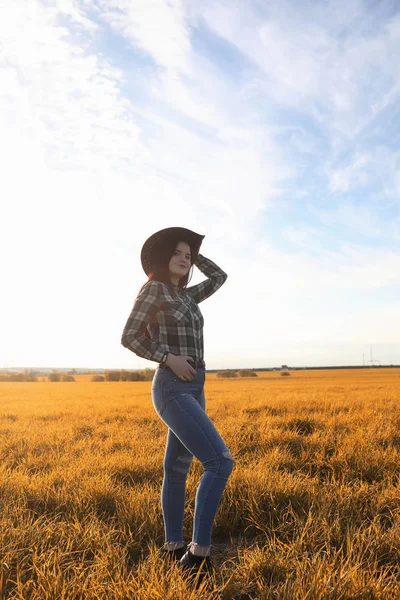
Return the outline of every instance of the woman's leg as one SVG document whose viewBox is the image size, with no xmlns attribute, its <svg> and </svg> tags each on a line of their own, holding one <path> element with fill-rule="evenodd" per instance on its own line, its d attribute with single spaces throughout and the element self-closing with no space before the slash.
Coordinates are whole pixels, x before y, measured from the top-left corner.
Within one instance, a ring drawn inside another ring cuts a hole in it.
<svg viewBox="0 0 400 600">
<path fill-rule="evenodd" d="M 184 544 L 183 539 L 183 526 L 187 475 L 189 471 L 193 456 L 175 435 L 171 429 L 168 429 L 167 440 L 164 461 L 163 465 L 164 469 L 164 476 L 161 494 L 161 500 L 164 523 L 166 545 L 175 542 L 182 542 L 177 546 L 175 545 L 165 546 L 172 550 Z"/>
<path fill-rule="evenodd" d="M 210 547 L 213 522 L 226 484 L 234 465 L 234 460 L 228 448 L 212 422 L 202 407 L 205 403 L 204 390 L 198 388 L 195 393 L 190 393 L 190 384 L 172 380 L 163 388 L 163 409 L 160 417 L 172 431 L 178 439 L 187 450 L 186 455 L 177 453 L 168 466 L 175 465 L 175 469 L 170 471 L 175 479 L 178 472 L 176 468 L 179 462 L 182 476 L 188 464 L 177 460 L 178 455 L 188 457 L 192 454 L 201 461 L 205 469 L 196 493 L 193 539 L 192 541 L 202 547 Z M 165 479 L 165 496 L 167 500 L 173 496 L 170 491 L 176 489 L 170 476 Z M 180 527 L 176 517 L 176 528 Z M 176 451 L 181 452 L 182 448 Z"/>
<path fill-rule="evenodd" d="M 174 550 L 184 545 L 183 536 L 183 524 L 187 476 L 193 456 L 175 435 L 173 431 L 168 428 L 164 459 L 163 463 L 164 475 L 161 493 L 161 504 L 164 523 L 165 539 L 164 550 Z M 152 383 L 152 400 L 154 408 L 159 417 L 162 418 L 162 414 L 165 409 L 165 389 L 178 380 L 172 370 L 157 368 Z"/>
</svg>

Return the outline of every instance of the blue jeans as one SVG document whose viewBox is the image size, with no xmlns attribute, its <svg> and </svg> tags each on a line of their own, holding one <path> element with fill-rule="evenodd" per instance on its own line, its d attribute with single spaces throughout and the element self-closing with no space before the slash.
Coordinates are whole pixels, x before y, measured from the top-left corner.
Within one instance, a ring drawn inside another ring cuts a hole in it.
<svg viewBox="0 0 400 600">
<path fill-rule="evenodd" d="M 165 531 L 166 542 L 183 542 L 183 525 L 187 475 L 194 455 L 205 467 L 196 494 L 192 541 L 202 546 L 211 546 L 211 533 L 214 520 L 223 492 L 234 465 L 234 460 L 228 448 L 205 411 L 205 397 L 204 392 L 205 368 L 197 368 L 196 373 L 191 381 L 183 381 L 168 368 L 158 367 L 155 372 L 151 388 L 153 407 L 160 418 L 168 427 L 168 431 L 164 462 L 164 476 L 161 494 L 161 500 Z"/>
</svg>

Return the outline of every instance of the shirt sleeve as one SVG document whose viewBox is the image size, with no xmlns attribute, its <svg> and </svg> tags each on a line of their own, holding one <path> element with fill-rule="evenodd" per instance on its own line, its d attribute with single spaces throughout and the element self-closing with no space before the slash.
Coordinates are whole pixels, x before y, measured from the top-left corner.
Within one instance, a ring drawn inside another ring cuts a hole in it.
<svg viewBox="0 0 400 600">
<path fill-rule="evenodd" d="M 162 301 L 162 293 L 161 284 L 155 281 L 150 281 L 136 298 L 132 309 L 122 333 L 121 344 L 139 356 L 152 361 L 160 362 L 165 352 L 163 348 L 158 345 L 145 335 L 147 325 L 151 323 L 156 313 L 160 308 Z"/>
<path fill-rule="evenodd" d="M 203 274 L 208 277 L 206 280 L 196 285 L 186 288 L 186 290 L 198 304 L 199 303 L 214 294 L 223 284 L 226 280 L 228 276 L 219 266 L 209 259 L 200 254 L 199 253 L 195 264 Z"/>
</svg>

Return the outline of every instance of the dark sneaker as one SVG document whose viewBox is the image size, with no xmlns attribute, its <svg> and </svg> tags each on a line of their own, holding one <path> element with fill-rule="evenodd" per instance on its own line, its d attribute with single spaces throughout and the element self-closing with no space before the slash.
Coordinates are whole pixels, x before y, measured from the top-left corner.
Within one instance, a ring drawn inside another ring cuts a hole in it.
<svg viewBox="0 0 400 600">
<path fill-rule="evenodd" d="M 177 564 L 182 570 L 183 575 L 194 581 L 197 589 L 199 587 L 205 577 L 211 576 L 215 570 L 210 556 L 203 557 L 192 554 L 189 543 L 186 551 Z"/>
<path fill-rule="evenodd" d="M 171 562 L 178 561 L 182 558 L 186 551 L 186 547 L 184 545 L 183 547 L 170 551 L 162 547 L 159 550 L 159 554 L 160 558 L 168 562 Z"/>
</svg>

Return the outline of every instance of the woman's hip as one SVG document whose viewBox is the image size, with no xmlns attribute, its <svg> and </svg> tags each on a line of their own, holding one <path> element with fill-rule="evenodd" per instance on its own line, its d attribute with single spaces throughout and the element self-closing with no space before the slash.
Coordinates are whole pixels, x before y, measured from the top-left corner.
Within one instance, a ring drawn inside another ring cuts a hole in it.
<svg viewBox="0 0 400 600">
<path fill-rule="evenodd" d="M 197 396 L 193 393 L 183 389 L 189 386 L 188 382 L 183 385 L 179 383 L 177 392 L 177 384 L 165 384 L 162 394 L 156 392 L 153 396 L 153 404 L 158 416 L 188 450 L 202 462 L 204 466 L 214 469 L 220 467 L 221 460 L 228 458 L 232 460 L 229 450 L 214 424 L 205 411 L 205 401 L 204 390 L 201 390 Z"/>
<path fill-rule="evenodd" d="M 184 394 L 189 394 L 194 400 L 202 405 L 204 404 L 204 392 L 205 370 L 198 369 L 196 373 L 191 381 L 183 381 L 169 369 L 157 369 L 152 382 L 151 392 L 153 405 L 158 415 L 161 417 L 166 407 L 170 403 L 176 398 Z M 202 406 L 203 410 L 206 406 Z"/>
</svg>

